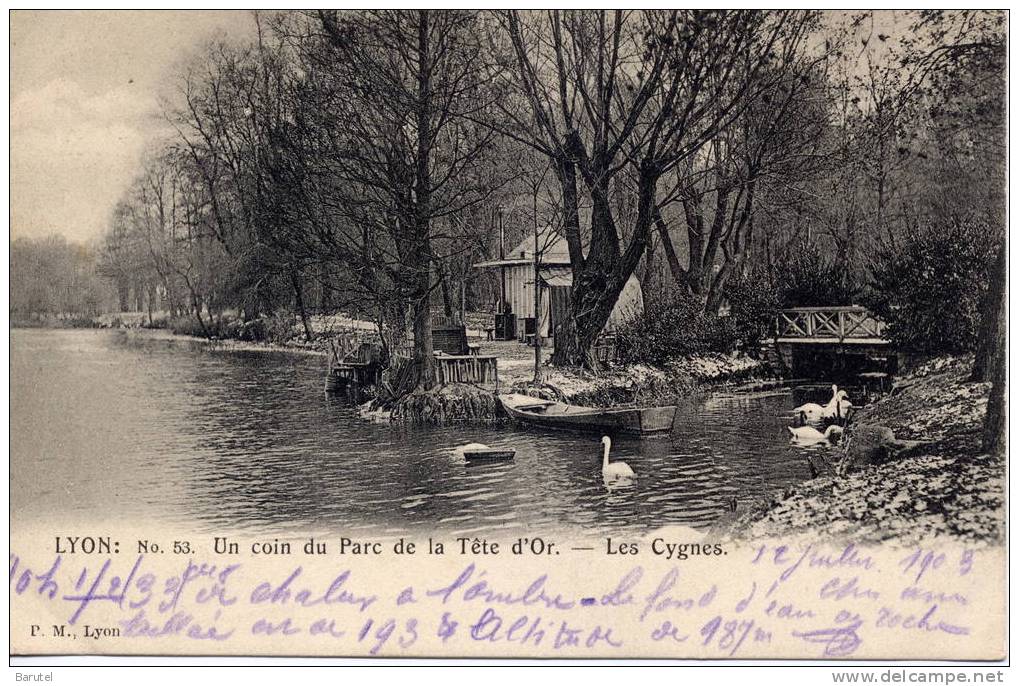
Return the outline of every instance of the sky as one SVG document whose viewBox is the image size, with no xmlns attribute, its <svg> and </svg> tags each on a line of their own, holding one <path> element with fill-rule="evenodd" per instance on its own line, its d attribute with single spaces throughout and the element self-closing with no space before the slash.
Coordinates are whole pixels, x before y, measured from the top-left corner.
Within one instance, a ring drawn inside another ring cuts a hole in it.
<svg viewBox="0 0 1019 686">
<path fill-rule="evenodd" d="M 206 42 L 217 37 L 244 39 L 254 34 L 254 24 L 248 11 L 42 11 L 14 10 L 10 15 L 11 45 L 10 123 L 11 237 L 39 238 L 55 233 L 84 244 L 100 237 L 107 228 L 116 204 L 138 172 L 144 150 L 169 133 L 160 113 L 160 98 L 173 97 L 173 88 L 185 62 Z"/>
<path fill-rule="evenodd" d="M 160 98 L 170 96 L 183 63 L 206 42 L 217 37 L 244 37 L 254 30 L 249 13 L 236 11 L 14 11 L 10 14 L 10 129 L 11 237 L 38 238 L 55 233 L 77 242 L 90 242 L 105 233 L 115 205 L 140 168 L 143 150 L 167 131 L 160 113 Z"/>
</svg>

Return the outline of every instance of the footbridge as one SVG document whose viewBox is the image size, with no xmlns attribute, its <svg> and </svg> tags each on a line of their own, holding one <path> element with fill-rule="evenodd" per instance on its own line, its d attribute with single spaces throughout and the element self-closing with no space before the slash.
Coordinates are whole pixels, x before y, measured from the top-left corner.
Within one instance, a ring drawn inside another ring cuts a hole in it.
<svg viewBox="0 0 1019 686">
<path fill-rule="evenodd" d="M 862 369 L 887 368 L 890 372 L 896 361 L 896 353 L 891 341 L 886 334 L 886 324 L 866 308 L 859 306 L 834 306 L 830 307 L 800 307 L 781 310 L 775 317 L 773 345 L 783 366 L 794 374 L 809 374 L 813 370 L 858 368 Z"/>
</svg>

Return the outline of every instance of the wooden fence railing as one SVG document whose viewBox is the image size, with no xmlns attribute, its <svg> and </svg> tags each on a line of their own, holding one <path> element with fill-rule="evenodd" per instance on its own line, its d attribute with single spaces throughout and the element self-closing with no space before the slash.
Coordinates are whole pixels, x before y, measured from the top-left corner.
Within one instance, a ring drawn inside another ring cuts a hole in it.
<svg viewBox="0 0 1019 686">
<path fill-rule="evenodd" d="M 843 306 L 841 307 L 815 307 L 793 308 L 780 311 L 775 320 L 776 339 L 827 339 L 854 342 L 888 342 L 885 338 L 885 323 L 879 319 L 863 306 Z"/>
<path fill-rule="evenodd" d="M 337 337 L 329 341 L 330 350 L 325 385 L 326 392 L 351 391 L 357 398 L 361 388 L 378 385 L 381 378 L 381 347 L 376 343 L 359 341 L 355 338 Z"/>
<path fill-rule="evenodd" d="M 373 332 L 358 330 L 336 332 L 327 341 L 330 353 L 330 360 L 332 364 L 340 364 L 356 355 L 361 354 L 366 345 L 370 346 L 379 347 L 378 335 Z"/>
<path fill-rule="evenodd" d="M 456 383 L 462 383 L 480 386 L 498 386 L 498 357 L 488 355 L 450 355 L 436 351 L 435 356 L 435 367 L 436 381 L 441 385 Z M 410 365 L 413 351 L 410 345 L 395 350 L 391 362 L 391 376 L 395 379 L 400 377 L 402 369 Z"/>
<path fill-rule="evenodd" d="M 498 384 L 498 373 L 497 358 L 493 356 L 470 355 L 464 356 L 456 356 L 442 355 L 435 358 L 437 379 L 441 385 L 456 383 L 464 383 L 485 386 Z"/>
</svg>

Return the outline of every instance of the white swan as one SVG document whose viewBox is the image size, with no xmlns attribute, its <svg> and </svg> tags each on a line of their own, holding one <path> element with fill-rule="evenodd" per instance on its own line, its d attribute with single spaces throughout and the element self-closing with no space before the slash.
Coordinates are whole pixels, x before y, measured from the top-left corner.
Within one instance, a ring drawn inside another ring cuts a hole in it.
<svg viewBox="0 0 1019 686">
<path fill-rule="evenodd" d="M 835 417 L 847 417 L 850 410 L 855 406 L 848 400 L 846 391 L 840 390 L 833 399 L 829 403 L 823 416 L 824 418 L 829 419 Z"/>
<path fill-rule="evenodd" d="M 822 405 L 815 403 L 807 403 L 798 407 L 794 408 L 793 412 L 802 416 L 806 421 L 820 419 L 828 405 L 831 405 L 831 400 L 827 405 Z M 832 401 L 836 400 L 838 393 L 837 385 L 832 384 Z"/>
<path fill-rule="evenodd" d="M 798 407 L 794 408 L 793 412 L 801 416 L 804 420 L 813 422 L 821 419 L 830 418 L 837 416 L 844 416 L 853 406 L 851 402 L 847 400 L 847 393 L 843 390 L 839 391 L 837 385 L 832 385 L 833 396 L 827 404 L 822 406 L 816 403 L 807 403 Z"/>
<path fill-rule="evenodd" d="M 796 427 L 787 427 L 794 440 L 801 443 L 815 443 L 825 441 L 838 440 L 841 436 L 843 432 L 843 427 L 836 425 L 830 425 L 823 433 L 817 429 L 810 426 Z"/>
<path fill-rule="evenodd" d="M 635 476 L 634 471 L 624 462 L 619 462 L 609 463 L 609 456 L 611 445 L 611 439 L 607 436 L 603 436 L 602 441 L 604 448 L 603 454 L 602 473 L 603 477 L 608 479 L 623 478 L 631 478 Z"/>
</svg>

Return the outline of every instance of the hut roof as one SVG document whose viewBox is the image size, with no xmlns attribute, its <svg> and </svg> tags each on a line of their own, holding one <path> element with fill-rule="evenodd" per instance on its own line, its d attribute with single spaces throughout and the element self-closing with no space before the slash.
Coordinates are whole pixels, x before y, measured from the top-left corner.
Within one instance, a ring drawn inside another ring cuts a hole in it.
<svg viewBox="0 0 1019 686">
<path fill-rule="evenodd" d="M 568 246 L 563 236 L 559 234 L 549 225 L 539 231 L 537 238 L 537 244 L 540 254 L 540 265 L 570 265 Z M 524 237 L 522 241 L 512 250 L 508 250 L 504 259 L 476 263 L 474 267 L 480 268 L 489 267 L 510 266 L 533 263 L 535 250 L 535 237 L 533 233 Z"/>
</svg>

